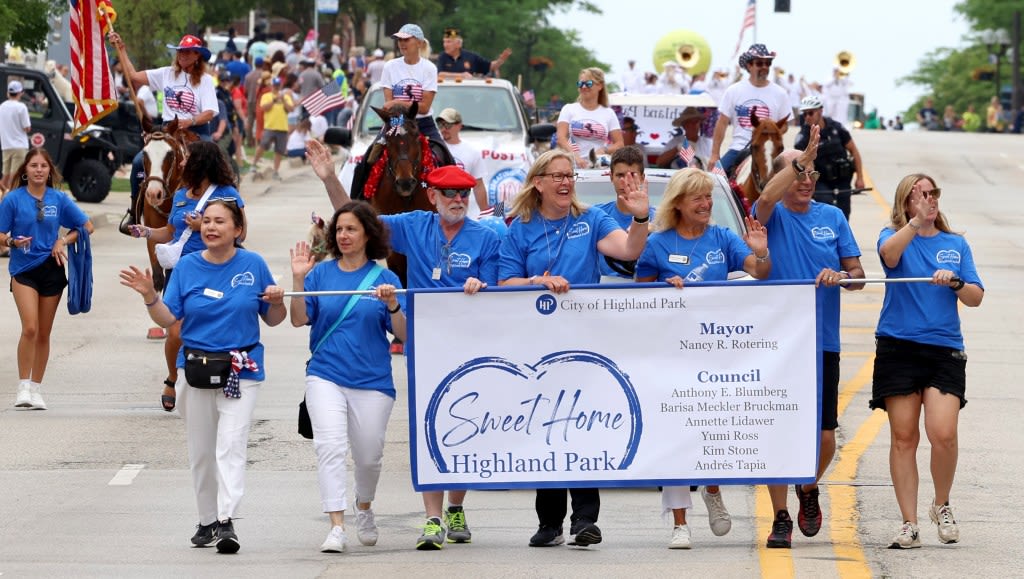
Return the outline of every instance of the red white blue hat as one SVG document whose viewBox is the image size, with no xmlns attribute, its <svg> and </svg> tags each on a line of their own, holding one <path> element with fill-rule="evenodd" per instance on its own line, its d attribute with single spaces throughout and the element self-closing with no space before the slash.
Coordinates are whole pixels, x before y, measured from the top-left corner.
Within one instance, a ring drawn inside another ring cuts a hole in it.
<svg viewBox="0 0 1024 579">
<path fill-rule="evenodd" d="M 746 68 L 749 62 L 754 59 L 773 59 L 776 57 L 776 53 L 768 50 L 764 44 L 758 43 L 750 46 L 747 51 L 739 56 L 738 63 L 741 68 Z"/>
<path fill-rule="evenodd" d="M 210 50 L 203 45 L 203 41 L 199 38 L 193 35 L 184 35 L 177 46 L 169 44 L 165 46 L 170 49 L 173 49 L 177 51 L 186 50 L 193 50 L 199 52 L 204 60 L 209 60 L 211 54 Z"/>
</svg>

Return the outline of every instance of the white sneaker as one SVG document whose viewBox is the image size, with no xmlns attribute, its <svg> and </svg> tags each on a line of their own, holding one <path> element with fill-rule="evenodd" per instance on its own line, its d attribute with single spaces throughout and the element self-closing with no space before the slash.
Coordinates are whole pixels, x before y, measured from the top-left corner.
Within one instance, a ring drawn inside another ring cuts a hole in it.
<svg viewBox="0 0 1024 579">
<path fill-rule="evenodd" d="M 29 382 L 21 382 L 18 387 L 18 389 L 15 406 L 17 408 L 32 408 L 31 391 Z"/>
<path fill-rule="evenodd" d="M 31 407 L 36 410 L 46 410 L 47 406 L 40 393 L 40 386 L 35 385 L 31 385 L 30 389 Z"/>
<path fill-rule="evenodd" d="M 902 549 L 921 548 L 918 526 L 906 521 L 901 527 L 899 531 L 893 539 L 889 547 L 891 549 Z"/>
<path fill-rule="evenodd" d="M 341 553 L 345 551 L 347 540 L 344 529 L 340 526 L 333 526 L 330 532 L 320 548 L 321 552 L 330 553 Z"/>
<path fill-rule="evenodd" d="M 691 549 L 691 534 L 687 524 L 677 525 L 673 528 L 672 537 L 668 547 L 670 549 Z"/>
<path fill-rule="evenodd" d="M 363 510 L 356 507 L 357 536 L 361 544 L 365 546 L 373 546 L 377 543 L 378 537 L 378 529 L 375 523 L 374 514 L 372 508 Z"/>
<path fill-rule="evenodd" d="M 942 505 L 935 505 L 933 504 L 929 510 L 929 515 L 932 522 L 937 524 L 939 541 L 946 544 L 955 543 L 959 541 L 959 532 L 957 524 L 951 509 L 948 504 Z"/>
<path fill-rule="evenodd" d="M 709 525 L 712 531 L 715 536 L 724 536 L 731 530 L 731 518 L 724 504 L 720 491 L 717 493 L 709 493 L 706 487 L 701 487 L 701 495 L 708 509 Z"/>
</svg>

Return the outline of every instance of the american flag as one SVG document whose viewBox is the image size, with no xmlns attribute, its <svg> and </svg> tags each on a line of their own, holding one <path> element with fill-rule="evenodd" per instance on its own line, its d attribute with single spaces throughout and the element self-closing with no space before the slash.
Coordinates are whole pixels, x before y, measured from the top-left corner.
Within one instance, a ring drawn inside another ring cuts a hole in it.
<svg viewBox="0 0 1024 579">
<path fill-rule="evenodd" d="M 70 29 L 71 37 L 70 50 L 72 91 L 76 106 L 74 135 L 90 124 L 99 120 L 117 109 L 117 100 L 103 36 L 112 29 L 116 14 L 109 0 L 70 0 Z"/>
<path fill-rule="evenodd" d="M 727 178 L 727 175 L 720 161 L 717 161 L 715 165 L 711 171 L 713 174 L 722 176 Z"/>
<path fill-rule="evenodd" d="M 744 14 L 743 21 L 737 42 L 733 57 L 734 58 L 739 54 L 745 31 L 749 28 L 754 28 L 756 24 L 756 0 L 748 0 L 747 6 Z"/>
<path fill-rule="evenodd" d="M 686 167 L 690 167 L 695 154 L 693 147 L 688 143 L 685 147 L 681 147 L 679 151 L 679 156 L 684 162 Z"/>
<path fill-rule="evenodd" d="M 346 96 L 342 94 L 340 85 L 335 79 L 326 84 L 319 90 L 309 95 L 301 102 L 302 106 L 306 109 L 310 116 L 321 115 L 326 111 L 343 106 L 346 100 Z"/>
</svg>

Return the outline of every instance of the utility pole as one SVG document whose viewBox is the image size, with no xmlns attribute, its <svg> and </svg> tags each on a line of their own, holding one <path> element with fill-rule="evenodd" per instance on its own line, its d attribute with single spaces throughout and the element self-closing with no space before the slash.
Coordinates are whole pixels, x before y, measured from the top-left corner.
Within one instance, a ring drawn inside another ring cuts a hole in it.
<svg viewBox="0 0 1024 579">
<path fill-rule="evenodd" d="M 1022 105 L 1020 64 L 1021 32 L 1021 11 L 1015 11 L 1013 23 L 1011 60 L 1012 64 L 1012 104 L 1014 119 Z"/>
</svg>

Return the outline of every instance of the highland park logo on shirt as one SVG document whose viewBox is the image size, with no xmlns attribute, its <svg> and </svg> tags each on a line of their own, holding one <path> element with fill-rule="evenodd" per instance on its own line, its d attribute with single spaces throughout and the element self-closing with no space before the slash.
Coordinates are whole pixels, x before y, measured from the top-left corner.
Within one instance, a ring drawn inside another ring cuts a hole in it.
<svg viewBox="0 0 1024 579">
<path fill-rule="evenodd" d="M 253 286 L 255 282 L 254 275 L 249 271 L 243 273 L 235 275 L 231 281 L 231 287 L 234 288 L 238 286 Z"/>
<path fill-rule="evenodd" d="M 705 257 L 705 261 L 710 265 L 718 264 L 722 264 L 726 263 L 726 258 L 723 251 L 720 249 L 716 249 L 716 250 L 708 252 Z"/>
<path fill-rule="evenodd" d="M 958 251 L 950 249 L 941 250 L 936 253 L 936 261 L 939 263 L 961 264 L 961 256 Z"/>
<path fill-rule="evenodd" d="M 830 227 L 826 226 L 819 227 L 814 227 L 810 230 L 812 237 L 816 240 L 827 240 L 836 238 L 836 234 Z"/>
<path fill-rule="evenodd" d="M 584 222 L 577 222 L 569 228 L 566 234 L 566 239 L 573 239 L 590 235 L 590 228 L 588 223 Z"/>
</svg>

